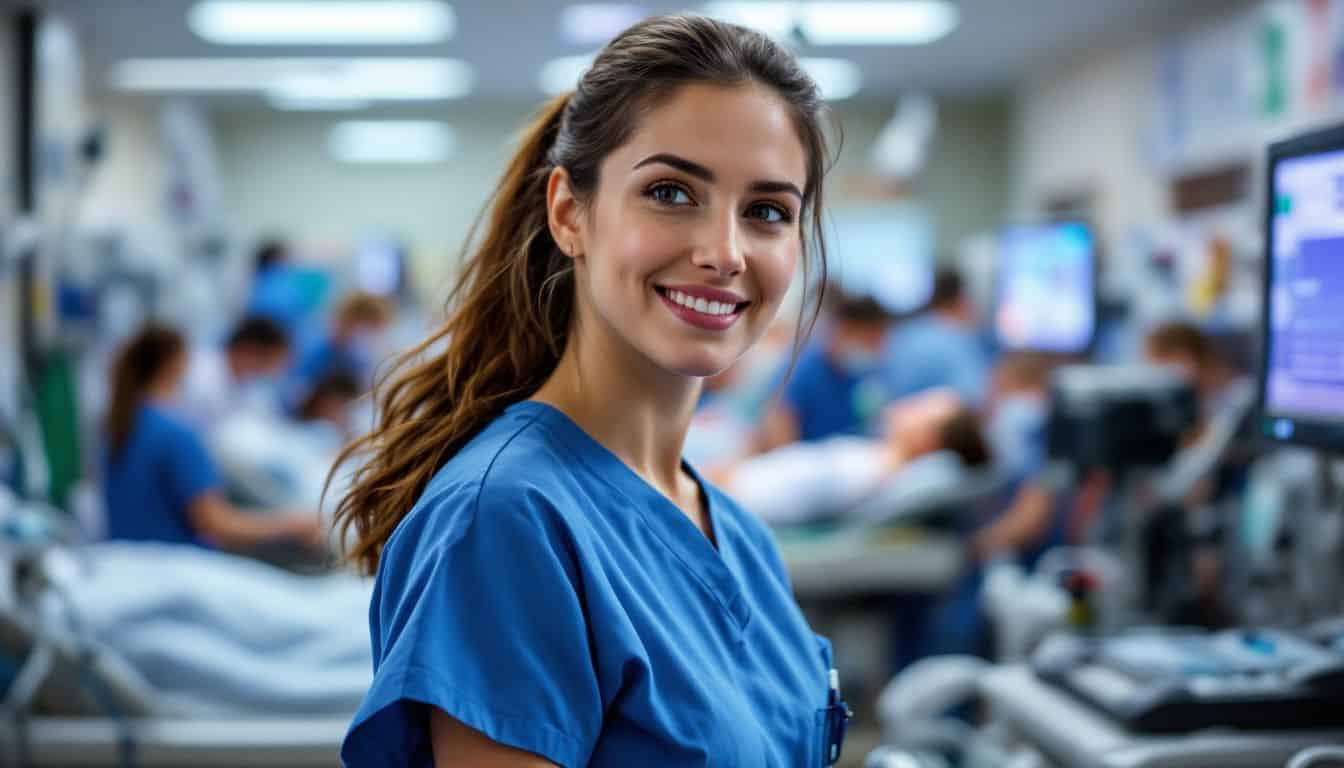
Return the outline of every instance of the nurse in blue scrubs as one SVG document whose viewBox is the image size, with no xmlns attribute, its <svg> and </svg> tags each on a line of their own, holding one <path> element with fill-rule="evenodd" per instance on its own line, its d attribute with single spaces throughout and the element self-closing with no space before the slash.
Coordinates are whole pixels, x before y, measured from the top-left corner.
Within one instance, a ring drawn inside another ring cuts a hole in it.
<svg viewBox="0 0 1344 768">
<path fill-rule="evenodd" d="M 680 459 L 703 379 L 727 368 L 767 331 L 801 259 L 816 276 L 823 258 L 816 242 L 826 155 L 819 90 L 788 51 L 757 33 L 699 16 L 647 19 L 611 41 L 573 92 L 549 102 L 524 134 L 467 260 L 445 326 L 406 358 L 380 399 L 380 426 L 351 449 L 363 464 L 338 512 L 356 562 L 377 577 L 369 616 L 376 674 L 341 748 L 347 766 L 824 766 L 835 761 L 846 721 L 828 643 L 808 629 L 769 531 Z"/>
<path fill-rule="evenodd" d="M 220 479 L 202 443 L 185 418 L 174 409 L 189 360 L 185 340 L 175 329 L 150 324 L 126 344 L 117 356 L 112 371 L 112 393 L 107 415 L 102 477 L 109 538 L 243 549 L 286 539 L 309 546 L 320 546 L 326 537 L 316 514 L 252 514 L 235 508 L 222 496 Z"/>
</svg>

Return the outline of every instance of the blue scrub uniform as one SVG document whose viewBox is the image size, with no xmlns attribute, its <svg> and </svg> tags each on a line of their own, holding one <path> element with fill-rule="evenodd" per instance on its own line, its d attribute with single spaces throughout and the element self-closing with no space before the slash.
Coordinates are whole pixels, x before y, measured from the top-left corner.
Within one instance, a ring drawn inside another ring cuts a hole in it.
<svg viewBox="0 0 1344 768">
<path fill-rule="evenodd" d="M 869 433 L 885 400 L 880 377 L 871 375 L 856 375 L 837 366 L 826 356 L 824 339 L 812 341 L 801 353 L 781 395 L 781 399 L 797 416 L 800 442 L 817 441 L 840 435 L 864 435 Z"/>
<path fill-rule="evenodd" d="M 197 436 L 186 424 L 155 405 L 143 403 L 138 410 L 134 426 L 126 443 L 115 456 L 105 455 L 103 465 L 103 486 L 109 538 L 116 539 L 209 545 L 192 530 L 188 517 L 189 506 L 200 494 L 218 489 L 220 481 L 212 462 Z"/>
<path fill-rule="evenodd" d="M 717 550 L 685 514 L 558 410 L 526 400 L 511 407 L 477 436 L 439 472 L 384 548 L 370 611 L 375 677 L 341 749 L 346 766 L 432 765 L 428 704 L 501 743 L 536 753 L 561 766 L 822 766 L 826 762 L 829 643 L 811 632 L 796 605 L 780 559 L 766 528 L 702 480 L 717 543 Z"/>
</svg>

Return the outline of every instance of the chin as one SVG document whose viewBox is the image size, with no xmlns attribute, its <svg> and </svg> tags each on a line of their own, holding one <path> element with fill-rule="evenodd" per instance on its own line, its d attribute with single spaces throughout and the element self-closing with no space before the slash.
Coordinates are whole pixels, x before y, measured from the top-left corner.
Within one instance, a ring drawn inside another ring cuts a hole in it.
<svg viewBox="0 0 1344 768">
<path fill-rule="evenodd" d="M 659 367 L 682 376 L 701 378 L 711 377 L 724 371 L 734 363 L 738 357 L 719 350 L 697 350 L 693 351 L 685 351 L 675 354 L 662 356 Z"/>
</svg>

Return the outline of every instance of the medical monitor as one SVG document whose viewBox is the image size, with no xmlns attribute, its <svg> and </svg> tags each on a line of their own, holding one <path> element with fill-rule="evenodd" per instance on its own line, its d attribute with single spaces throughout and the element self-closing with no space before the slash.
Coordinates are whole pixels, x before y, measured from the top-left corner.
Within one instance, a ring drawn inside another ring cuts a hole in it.
<svg viewBox="0 0 1344 768">
<path fill-rule="evenodd" d="M 1008 226 L 997 234 L 996 297 L 994 312 L 994 330 L 1000 345 L 1007 349 L 1064 354 L 1081 354 L 1091 345 L 1096 325 L 1096 270 L 1093 234 L 1088 226 L 1078 221 Z"/>
<path fill-rule="evenodd" d="M 1261 314 L 1265 343 L 1260 368 L 1260 429 L 1263 435 L 1278 442 L 1310 445 L 1336 451 L 1344 450 L 1344 125 L 1272 144 L 1268 150 L 1264 297 Z"/>
</svg>

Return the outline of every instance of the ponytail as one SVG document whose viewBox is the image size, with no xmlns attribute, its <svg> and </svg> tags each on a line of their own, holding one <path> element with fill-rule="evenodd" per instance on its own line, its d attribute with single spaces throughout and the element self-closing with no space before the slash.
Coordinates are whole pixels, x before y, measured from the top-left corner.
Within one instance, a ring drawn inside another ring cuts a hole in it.
<svg viewBox="0 0 1344 768">
<path fill-rule="evenodd" d="M 336 508 L 335 520 L 345 542 L 353 528 L 355 539 L 345 555 L 369 575 L 375 572 L 384 544 L 438 471 L 467 442 L 511 404 L 531 396 L 555 370 L 564 348 L 573 311 L 572 262 L 557 248 L 548 230 L 546 183 L 555 164 L 550 156 L 571 96 L 564 95 L 547 102 L 524 133 L 515 156 L 493 194 L 484 238 L 472 250 L 475 237 L 468 237 L 469 252 L 459 281 L 449 297 L 447 321 L 428 339 L 397 358 L 373 392 L 379 420 L 374 430 L 343 449 L 328 479 L 328 486 L 340 466 L 358 454 L 369 459 L 353 473 L 351 486 Z"/>
<path fill-rule="evenodd" d="M 106 420 L 106 428 L 110 455 L 116 457 L 124 448 L 134 428 L 139 407 L 146 390 L 165 367 L 185 350 L 185 341 L 178 331 L 162 325 L 149 324 L 127 343 L 117 355 L 112 368 L 112 389 Z"/>
</svg>

